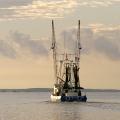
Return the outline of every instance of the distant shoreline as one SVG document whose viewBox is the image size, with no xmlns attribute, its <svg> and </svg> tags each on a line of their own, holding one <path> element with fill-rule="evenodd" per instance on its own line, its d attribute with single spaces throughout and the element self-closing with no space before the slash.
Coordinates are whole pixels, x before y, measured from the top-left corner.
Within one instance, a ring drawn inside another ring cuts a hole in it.
<svg viewBox="0 0 120 120">
<path fill-rule="evenodd" d="M 52 91 L 52 88 L 30 88 L 26 89 L 0 89 L 0 92 L 48 92 Z M 90 92 L 120 92 L 120 90 L 112 89 L 86 89 L 83 91 Z"/>
</svg>

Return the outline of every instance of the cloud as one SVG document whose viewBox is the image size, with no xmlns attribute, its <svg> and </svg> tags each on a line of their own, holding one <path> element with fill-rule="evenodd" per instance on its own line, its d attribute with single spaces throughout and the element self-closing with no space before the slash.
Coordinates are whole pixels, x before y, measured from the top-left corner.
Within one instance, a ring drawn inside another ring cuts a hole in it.
<svg viewBox="0 0 120 120">
<path fill-rule="evenodd" d="M 120 60 L 120 26 L 115 26 L 109 25 L 109 27 L 102 24 L 92 24 L 85 26 L 81 26 L 81 38 L 82 54 L 84 55 L 88 55 L 92 53 L 94 53 L 98 55 L 101 55 L 108 58 L 108 59 L 115 60 Z M 48 49 L 51 47 L 46 45 L 44 39 L 36 40 L 32 40 L 30 36 L 17 31 L 13 32 L 10 32 L 10 34 L 9 39 L 4 40 L 0 40 L 0 55 L 10 58 L 15 59 L 15 58 L 25 56 L 29 58 L 32 57 L 44 57 L 48 56 Z M 73 52 L 76 50 L 77 31 L 75 26 L 74 28 L 72 28 L 62 31 L 57 40 L 58 45 L 58 49 L 62 51 L 59 52 L 63 52 L 64 47 L 65 45 L 66 51 Z M 48 38 L 45 39 L 48 41 Z"/>
<path fill-rule="evenodd" d="M 8 8 L 12 6 L 20 6 L 23 5 L 21 6 L 31 4 L 33 0 L 19 0 L 21 1 L 17 0 L 0 0 L 0 8 Z"/>
<path fill-rule="evenodd" d="M 108 27 L 104 25 L 100 24 L 91 24 L 93 25 L 83 26 L 81 28 L 81 38 L 82 50 L 82 54 L 86 54 L 88 55 L 92 53 L 94 53 L 98 55 L 103 55 L 112 60 L 120 60 L 120 30 L 120 26 L 110 26 Z M 76 47 L 75 45 L 75 41 L 77 40 L 76 34 L 77 36 L 77 32 L 76 28 L 70 28 L 72 29 L 65 30 L 62 32 L 66 34 L 66 38 L 65 38 L 67 46 L 66 45 L 67 49 L 71 49 L 72 48 L 74 52 L 73 46 Z"/>
<path fill-rule="evenodd" d="M 28 18 L 33 19 L 40 17 L 45 18 L 61 18 L 65 16 L 65 15 L 70 13 L 76 10 L 79 6 L 96 7 L 107 7 L 112 5 L 116 5 L 120 4 L 120 0 L 108 0 L 110 1 L 104 0 L 99 1 L 97 0 L 63 0 L 19 0 L 0 0 L 0 20 L 9 20 L 24 19 Z"/>
<path fill-rule="evenodd" d="M 52 18 L 56 18 L 63 17 L 64 14 L 72 12 L 73 8 L 77 5 L 77 1 L 75 0 L 57 0 L 49 1 L 37 0 L 33 0 L 33 1 L 28 3 L 28 4 L 25 5 L 24 2 L 21 5 L 19 3 L 21 2 L 16 2 L 20 5 L 11 4 L 10 5 L 12 6 L 6 7 L 1 7 L 0 10 L 0 14 L 2 15 L 1 20 L 3 19 L 3 20 L 20 19 L 30 18 L 33 19 L 39 17 Z M 7 14 L 8 10 L 11 14 Z M 5 13 L 6 11 L 6 15 Z"/>
<path fill-rule="evenodd" d="M 17 32 L 13 32 L 11 35 L 12 40 L 18 45 L 19 45 L 20 48 L 24 50 L 28 51 L 32 54 L 34 55 L 38 55 L 39 57 L 39 55 L 46 56 L 48 53 L 47 49 L 45 47 L 42 42 L 44 41 L 36 40 L 31 40 L 30 36 L 16 31 Z"/>
<path fill-rule="evenodd" d="M 4 40 L 0 40 L 0 56 L 2 56 L 12 59 L 10 58 L 14 59 L 18 57 L 24 57 L 22 56 L 29 57 L 44 57 L 48 56 L 48 50 L 44 44 L 44 40 L 40 39 L 42 40 L 32 40 L 30 36 L 19 32 L 17 31 L 13 32 L 10 32 L 9 39 Z"/>
<path fill-rule="evenodd" d="M 108 0 L 110 1 L 104 0 L 99 0 L 101 1 L 97 0 L 90 0 L 92 1 L 86 0 L 78 0 L 80 5 L 82 6 L 93 7 L 108 7 L 116 4 L 120 4 L 120 0 Z"/>
<path fill-rule="evenodd" d="M 0 55 L 11 58 L 12 59 L 14 59 L 16 56 L 16 52 L 9 43 L 10 42 L 6 42 L 5 40 L 0 40 Z"/>
<path fill-rule="evenodd" d="M 97 50 L 97 52 L 105 55 L 112 59 L 117 60 L 119 59 L 120 61 L 120 47 L 116 44 L 113 42 L 112 42 L 108 39 L 104 37 L 100 37 L 96 39 L 94 43 L 95 50 Z"/>
</svg>

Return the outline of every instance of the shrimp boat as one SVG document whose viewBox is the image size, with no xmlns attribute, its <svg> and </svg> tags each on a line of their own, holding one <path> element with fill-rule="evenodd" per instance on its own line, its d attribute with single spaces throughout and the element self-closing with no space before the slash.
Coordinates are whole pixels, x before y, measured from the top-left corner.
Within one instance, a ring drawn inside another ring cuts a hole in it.
<svg viewBox="0 0 120 120">
<path fill-rule="evenodd" d="M 51 94 L 51 101 L 54 102 L 86 102 L 87 100 L 86 93 L 85 95 L 84 89 L 85 88 L 81 87 L 80 82 L 79 72 L 80 68 L 80 54 L 82 47 L 81 49 L 80 38 L 80 19 L 78 22 L 77 41 L 76 39 L 77 46 L 76 44 L 76 50 L 74 54 L 72 54 L 64 52 L 65 53 L 61 54 L 62 56 L 63 57 L 59 57 L 59 60 L 58 57 L 60 54 L 58 54 L 56 42 L 55 33 L 54 25 L 54 21 L 52 19 L 52 45 L 51 49 L 53 50 L 53 55 L 54 69 L 54 73 L 55 83 L 53 88 L 53 92 Z"/>
</svg>

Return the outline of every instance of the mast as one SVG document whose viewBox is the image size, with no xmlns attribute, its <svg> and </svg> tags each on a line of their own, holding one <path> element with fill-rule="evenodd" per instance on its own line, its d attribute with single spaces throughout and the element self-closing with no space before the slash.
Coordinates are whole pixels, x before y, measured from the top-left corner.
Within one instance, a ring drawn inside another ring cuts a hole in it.
<svg viewBox="0 0 120 120">
<path fill-rule="evenodd" d="M 52 19 L 52 45 L 51 49 L 53 49 L 53 54 L 54 68 L 54 74 L 55 84 L 58 84 L 57 73 L 57 66 L 56 53 L 56 45 L 55 32 L 54 25 L 54 21 Z"/>
<path fill-rule="evenodd" d="M 78 20 L 78 25 L 77 38 L 76 50 L 76 54 L 75 59 L 76 64 L 74 68 L 75 84 L 75 88 L 80 87 L 80 81 L 79 76 L 80 62 L 80 51 L 82 48 L 81 49 L 80 36 L 80 20 Z"/>
<path fill-rule="evenodd" d="M 77 38 L 77 53 L 78 61 L 77 61 L 79 64 L 80 60 L 80 51 L 82 48 L 81 49 L 80 36 L 80 20 L 78 20 L 78 25 Z"/>
</svg>

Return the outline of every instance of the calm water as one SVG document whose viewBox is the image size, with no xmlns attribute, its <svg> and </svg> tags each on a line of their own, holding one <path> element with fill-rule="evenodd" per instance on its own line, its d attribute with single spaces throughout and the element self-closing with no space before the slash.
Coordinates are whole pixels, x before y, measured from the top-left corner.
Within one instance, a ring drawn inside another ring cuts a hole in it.
<svg viewBox="0 0 120 120">
<path fill-rule="evenodd" d="M 46 92 L 35 92 L 27 93 L 29 92 L 18 93 L 14 93 L 10 92 L 12 93 L 0 93 L 0 120 L 120 120 L 120 92 L 88 92 L 87 94 L 88 98 L 88 102 L 86 103 L 79 103 L 75 102 L 71 103 L 51 103 L 50 100 L 49 95 L 50 97 L 50 93 Z"/>
</svg>

